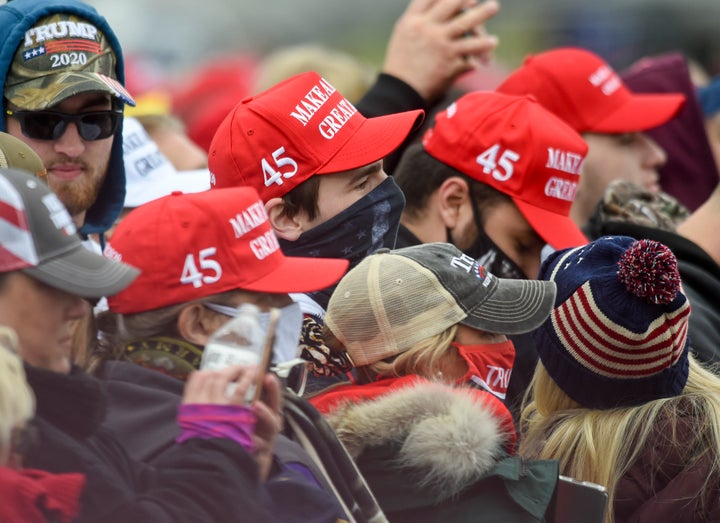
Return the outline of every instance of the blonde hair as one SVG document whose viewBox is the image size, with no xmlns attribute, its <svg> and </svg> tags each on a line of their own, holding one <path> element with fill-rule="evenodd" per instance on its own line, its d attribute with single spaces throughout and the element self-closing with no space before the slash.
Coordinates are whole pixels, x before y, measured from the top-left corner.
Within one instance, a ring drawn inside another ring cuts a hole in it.
<svg viewBox="0 0 720 523">
<path fill-rule="evenodd" d="M 664 431 L 671 445 L 692 450 L 692 458 L 711 456 L 711 471 L 697 499 L 701 500 L 712 494 L 710 478 L 720 473 L 720 379 L 689 356 L 690 367 L 688 381 L 682 393 L 676 397 L 658 399 L 641 405 L 601 410 L 584 408 L 565 394 L 549 375 L 542 363 L 538 363 L 534 376 L 524 399 L 520 422 L 521 441 L 518 454 L 533 459 L 558 459 L 561 474 L 603 485 L 608 489 L 609 501 L 605 522 L 614 522 L 613 510 L 616 485 L 642 452 L 651 434 L 661 426 L 669 429 Z M 696 442 L 680 441 L 676 429 L 679 418 L 691 419 Z"/>
<path fill-rule="evenodd" d="M 454 354 L 450 346 L 455 336 L 458 326 L 454 324 L 443 332 L 419 341 L 392 359 L 382 360 L 366 366 L 370 372 L 380 377 L 387 376 L 392 376 L 396 377 L 414 374 L 432 378 L 436 377 L 443 372 L 448 357 Z"/>
<path fill-rule="evenodd" d="M 21 359 L 15 352 L 17 344 L 17 338 L 14 331 L 7 327 L 0 326 L 0 465 L 6 465 L 11 450 L 13 429 L 25 423 L 33 417 L 35 409 L 35 399 L 32 391 L 27 382 Z"/>
</svg>

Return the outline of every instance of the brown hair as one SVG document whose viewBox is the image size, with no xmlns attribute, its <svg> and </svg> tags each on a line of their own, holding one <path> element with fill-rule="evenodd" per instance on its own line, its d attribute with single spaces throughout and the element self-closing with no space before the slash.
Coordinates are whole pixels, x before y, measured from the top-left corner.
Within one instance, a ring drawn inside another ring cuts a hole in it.
<svg viewBox="0 0 720 523">
<path fill-rule="evenodd" d="M 394 173 L 393 178 L 404 194 L 406 201 L 404 212 L 410 218 L 418 218 L 426 206 L 429 198 L 442 184 L 446 180 L 451 177 L 459 177 L 466 180 L 471 191 L 481 223 L 483 222 L 483 210 L 494 206 L 501 202 L 513 202 L 509 196 L 488 185 L 474 179 L 446 164 L 436 159 L 426 152 L 421 143 L 416 143 L 407 148 Z"/>
<path fill-rule="evenodd" d="M 312 176 L 306 180 L 283 196 L 284 206 L 284 211 L 287 217 L 292 218 L 301 211 L 307 214 L 308 218 L 311 220 L 315 219 L 319 210 L 317 206 L 319 190 L 319 176 Z"/>
</svg>

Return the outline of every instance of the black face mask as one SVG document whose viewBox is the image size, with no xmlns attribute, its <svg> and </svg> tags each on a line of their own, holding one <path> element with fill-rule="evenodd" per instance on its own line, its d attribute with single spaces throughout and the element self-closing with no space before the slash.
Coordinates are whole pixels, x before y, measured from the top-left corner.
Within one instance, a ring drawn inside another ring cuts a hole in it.
<svg viewBox="0 0 720 523">
<path fill-rule="evenodd" d="M 471 190 L 470 197 L 473 214 L 473 219 L 479 232 L 474 242 L 469 248 L 463 250 L 464 253 L 475 259 L 489 271 L 496 276 L 501 278 L 516 279 L 527 279 L 527 277 L 522 269 L 499 248 L 484 231 L 477 214 L 477 207 L 475 199 Z M 446 228 L 447 240 L 448 243 L 454 243 L 452 239 L 450 230 Z"/>
<path fill-rule="evenodd" d="M 392 178 L 388 177 L 373 190 L 355 203 L 329 220 L 301 234 L 296 241 L 278 240 L 285 255 L 334 258 L 342 258 L 350 261 L 350 268 L 356 266 L 362 259 L 382 248 L 394 248 L 401 216 L 405 201 L 403 194 Z M 309 295 L 325 309 L 335 286 Z"/>
</svg>

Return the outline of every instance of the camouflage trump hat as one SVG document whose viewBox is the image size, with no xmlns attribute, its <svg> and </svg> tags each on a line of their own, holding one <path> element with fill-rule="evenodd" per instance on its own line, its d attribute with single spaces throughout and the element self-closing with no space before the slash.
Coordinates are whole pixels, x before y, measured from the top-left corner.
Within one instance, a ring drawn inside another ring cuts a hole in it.
<svg viewBox="0 0 720 523">
<path fill-rule="evenodd" d="M 25 33 L 25 38 L 16 51 L 5 85 L 5 96 L 11 103 L 24 110 L 40 110 L 57 105 L 65 99 L 80 93 L 94 91 L 106 92 L 128 104 L 135 105 L 134 100 L 117 79 L 115 54 L 105 35 L 93 24 L 75 15 L 59 13 L 41 19 Z"/>
<path fill-rule="evenodd" d="M 47 171 L 42 161 L 35 151 L 21 140 L 5 132 L 0 132 L 0 168 L 8 168 L 21 169 L 45 180 L 47 175 Z"/>
</svg>

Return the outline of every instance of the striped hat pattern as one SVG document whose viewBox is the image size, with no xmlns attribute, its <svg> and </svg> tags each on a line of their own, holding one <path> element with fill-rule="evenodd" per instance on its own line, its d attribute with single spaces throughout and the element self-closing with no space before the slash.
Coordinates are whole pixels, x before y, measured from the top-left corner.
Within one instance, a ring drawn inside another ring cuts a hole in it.
<svg viewBox="0 0 720 523">
<path fill-rule="evenodd" d="M 71 217 L 59 199 L 43 181 L 26 171 L 18 169 L 0 168 L 0 273 L 21 271 L 32 278 L 71 295 L 94 299 L 115 294 L 129 285 L 140 274 L 137 269 L 126 264 L 111 260 L 85 247 Z"/>
<path fill-rule="evenodd" d="M 540 278 L 556 282 L 558 289 L 555 307 L 549 319 L 534 333 L 541 361 L 555 382 L 573 399 L 585 407 L 602 409 L 640 404 L 657 398 L 674 396 L 681 392 L 687 380 L 689 338 L 688 334 L 689 302 L 681 290 L 677 261 L 671 251 L 664 245 L 654 241 L 610 236 L 599 239 L 583 247 L 555 252 L 542 265 Z"/>
</svg>

